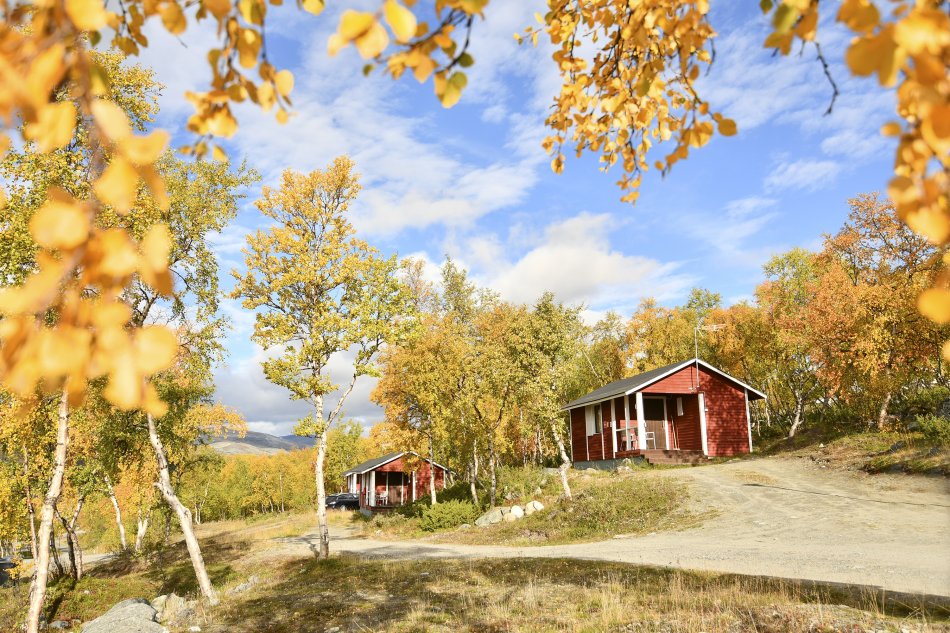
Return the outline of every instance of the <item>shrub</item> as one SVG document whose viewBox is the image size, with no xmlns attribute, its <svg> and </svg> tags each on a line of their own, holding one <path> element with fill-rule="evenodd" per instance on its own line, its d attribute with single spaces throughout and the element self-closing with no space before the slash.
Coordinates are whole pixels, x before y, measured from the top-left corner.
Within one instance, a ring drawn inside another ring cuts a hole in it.
<svg viewBox="0 0 950 633">
<path fill-rule="evenodd" d="M 479 510 L 470 502 L 452 500 L 427 507 L 422 514 L 419 525 L 422 530 L 430 532 L 453 528 L 463 524 L 473 522 L 478 516 Z"/>
<path fill-rule="evenodd" d="M 533 498 L 537 489 L 544 489 L 548 484 L 550 479 L 543 468 L 531 466 L 523 467 L 503 467 L 498 470 L 498 488 L 499 496 L 505 499 L 512 499 Z"/>
<path fill-rule="evenodd" d="M 950 446 L 950 419 L 935 415 L 924 415 L 916 417 L 917 428 L 929 442 L 939 446 Z"/>
<path fill-rule="evenodd" d="M 468 482 L 464 481 L 458 481 L 441 491 L 437 491 L 437 500 L 441 503 L 451 501 L 469 501 L 471 498 L 470 486 Z"/>
</svg>

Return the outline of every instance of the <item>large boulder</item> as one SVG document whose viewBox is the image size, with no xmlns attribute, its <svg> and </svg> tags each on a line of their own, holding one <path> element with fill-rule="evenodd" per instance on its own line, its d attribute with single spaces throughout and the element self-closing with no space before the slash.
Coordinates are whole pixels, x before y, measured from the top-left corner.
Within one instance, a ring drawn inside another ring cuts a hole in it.
<svg viewBox="0 0 950 633">
<path fill-rule="evenodd" d="M 157 612 L 156 617 L 157 621 L 172 626 L 181 626 L 188 623 L 194 616 L 193 604 L 188 601 L 184 598 L 173 593 L 160 596 L 151 601 L 151 605 Z"/>
<path fill-rule="evenodd" d="M 494 524 L 499 523 L 503 520 L 509 509 L 501 507 L 497 507 L 491 509 L 476 519 L 475 524 L 477 526 L 482 527 Z"/>
<path fill-rule="evenodd" d="M 157 622 L 157 610 L 144 599 L 130 599 L 118 603 L 103 615 L 83 625 L 80 633 L 168 633 L 168 629 Z"/>
<path fill-rule="evenodd" d="M 543 510 L 544 506 L 539 501 L 533 500 L 526 504 L 524 511 L 526 515 L 530 515 L 536 512 Z"/>
<path fill-rule="evenodd" d="M 511 507 L 510 514 L 516 518 L 514 519 L 522 519 L 525 515 L 525 510 L 521 506 L 515 505 Z"/>
</svg>

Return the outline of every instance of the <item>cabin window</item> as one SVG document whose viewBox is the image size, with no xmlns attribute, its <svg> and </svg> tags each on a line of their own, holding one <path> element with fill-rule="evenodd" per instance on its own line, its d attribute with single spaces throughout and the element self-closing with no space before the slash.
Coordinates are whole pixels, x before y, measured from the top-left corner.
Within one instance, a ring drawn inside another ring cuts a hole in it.
<svg viewBox="0 0 950 633">
<path fill-rule="evenodd" d="M 586 431 L 588 436 L 599 434 L 603 432 L 603 423 L 602 418 L 601 405 L 597 404 L 598 405 L 587 405 L 585 408 Z"/>
<path fill-rule="evenodd" d="M 677 415 L 681 417 L 684 413 L 683 406 L 683 401 L 682 397 L 677 397 L 676 400 L 676 407 Z"/>
</svg>

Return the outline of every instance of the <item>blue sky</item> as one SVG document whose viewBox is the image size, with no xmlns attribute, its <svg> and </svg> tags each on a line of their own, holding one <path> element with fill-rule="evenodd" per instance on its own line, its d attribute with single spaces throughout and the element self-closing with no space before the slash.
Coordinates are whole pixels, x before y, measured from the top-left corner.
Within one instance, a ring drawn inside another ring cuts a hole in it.
<svg viewBox="0 0 950 633">
<path fill-rule="evenodd" d="M 841 60 L 849 35 L 825 16 L 821 41 L 842 93 L 831 116 L 823 116 L 832 92 L 811 49 L 778 59 L 760 46 L 769 29 L 755 2 L 713 2 L 712 23 L 719 32 L 716 63 L 701 85 L 713 108 L 738 121 L 739 135 L 715 139 L 663 178 L 651 170 L 635 207 L 619 202 L 618 173 L 599 173 L 596 158 L 570 159 L 562 176 L 553 175 L 541 146 L 544 112 L 557 90 L 558 79 L 547 49 L 518 46 L 511 35 L 527 26 L 545 3 L 532 0 L 494 0 L 473 37 L 474 65 L 461 103 L 451 110 L 442 109 L 428 84 L 360 74 L 363 63 L 352 47 L 329 59 L 325 43 L 339 16 L 333 7 L 317 19 L 289 7 L 270 8 L 267 49 L 272 63 L 295 72 L 295 115 L 285 127 L 250 107 L 240 113 L 241 130 L 228 147 L 233 158 L 244 157 L 263 174 L 263 184 L 275 184 L 282 169 L 315 170 L 344 152 L 356 160 L 364 188 L 352 216 L 360 235 L 385 252 L 425 258 L 434 272 L 447 253 L 467 268 L 475 280 L 513 301 L 530 302 L 545 290 L 553 290 L 562 301 L 586 304 L 590 320 L 610 309 L 628 314 L 643 297 L 652 296 L 667 304 L 678 304 L 694 285 L 720 292 L 728 304 L 750 297 L 761 276 L 761 265 L 771 256 L 795 246 L 817 247 L 823 233 L 833 232 L 845 221 L 848 197 L 884 188 L 893 160 L 893 145 L 877 131 L 892 115 L 893 95 L 880 90 L 874 81 L 850 78 Z M 259 363 L 265 352 L 249 341 L 254 317 L 229 300 L 224 306 L 234 325 L 226 344 L 230 356 L 216 374 L 218 397 L 244 414 L 253 430 L 285 434 L 308 409 L 265 381 Z M 154 68 L 165 88 L 159 122 L 182 143 L 190 140 L 182 128 L 190 110 L 182 93 L 205 86 L 210 72 L 201 61 L 214 33 L 193 27 L 180 41 L 156 32 L 141 62 Z M 235 222 L 215 242 L 227 288 L 231 286 L 228 270 L 243 263 L 240 252 L 246 233 L 263 225 L 252 203 L 258 191 L 253 190 Z M 370 425 L 383 415 L 368 399 L 373 382 L 364 378 L 348 401 L 346 414 Z M 346 379 L 347 357 L 342 354 L 330 367 L 341 382 Z M 373 2 L 341 2 L 336 5 L 375 7 Z"/>
</svg>

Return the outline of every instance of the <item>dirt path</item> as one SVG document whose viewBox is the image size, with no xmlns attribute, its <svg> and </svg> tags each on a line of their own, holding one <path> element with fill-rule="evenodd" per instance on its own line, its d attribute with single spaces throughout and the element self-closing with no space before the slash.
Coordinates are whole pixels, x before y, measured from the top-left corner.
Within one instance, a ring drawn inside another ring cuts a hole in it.
<svg viewBox="0 0 950 633">
<path fill-rule="evenodd" d="M 396 558 L 469 557 L 564 557 L 647 564 L 682 568 L 876 586 L 894 591 L 919 592 L 950 596 L 950 484 L 946 480 L 884 475 L 868 476 L 862 474 L 824 470 L 805 460 L 771 458 L 668 472 L 662 476 L 681 477 L 692 483 L 693 499 L 698 508 L 716 508 L 720 514 L 699 527 L 680 532 L 617 538 L 602 542 L 560 546 L 518 547 L 457 545 L 419 541 L 386 541 L 360 538 L 344 528 L 334 530 L 331 550 Z M 312 546 L 313 538 L 285 539 L 286 554 L 303 553 Z"/>
</svg>

